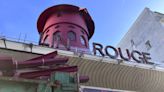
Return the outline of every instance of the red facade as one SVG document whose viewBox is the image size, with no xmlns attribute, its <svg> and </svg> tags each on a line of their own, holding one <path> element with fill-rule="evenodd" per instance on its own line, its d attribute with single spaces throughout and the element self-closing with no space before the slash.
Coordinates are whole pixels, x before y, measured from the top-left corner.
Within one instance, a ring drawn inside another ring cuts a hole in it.
<svg viewBox="0 0 164 92">
<path fill-rule="evenodd" d="M 46 45 L 50 47 L 67 50 L 75 51 L 88 52 L 89 50 L 89 46 L 88 42 L 89 40 L 92 36 L 94 32 L 94 23 L 91 18 L 86 9 L 80 9 L 79 7 L 70 5 L 59 5 L 48 8 L 44 11 L 40 16 L 37 23 L 38 30 L 40 34 L 40 45 Z"/>
</svg>

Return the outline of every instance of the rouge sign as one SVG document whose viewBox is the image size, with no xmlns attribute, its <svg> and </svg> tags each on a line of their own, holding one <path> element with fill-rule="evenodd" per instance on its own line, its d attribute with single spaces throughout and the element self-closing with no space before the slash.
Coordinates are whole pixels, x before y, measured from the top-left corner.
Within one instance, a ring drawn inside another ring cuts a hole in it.
<svg viewBox="0 0 164 92">
<path fill-rule="evenodd" d="M 102 56 L 108 56 L 113 59 L 118 59 L 119 56 L 122 60 L 129 61 L 131 61 L 133 58 L 133 61 L 136 61 L 138 63 L 142 63 L 151 64 L 151 62 L 147 61 L 151 59 L 150 54 L 151 53 L 141 52 L 140 52 L 136 50 L 131 51 L 131 52 L 127 49 L 124 51 L 127 52 L 123 54 L 123 52 L 121 48 L 116 48 L 112 46 L 109 46 L 109 45 L 105 47 L 102 47 L 104 46 L 98 43 L 93 43 L 93 49 L 94 55 L 97 55 L 97 50 L 101 55 Z M 111 50 L 115 53 L 113 54 L 112 54 L 108 51 L 110 50 L 111 52 Z"/>
</svg>

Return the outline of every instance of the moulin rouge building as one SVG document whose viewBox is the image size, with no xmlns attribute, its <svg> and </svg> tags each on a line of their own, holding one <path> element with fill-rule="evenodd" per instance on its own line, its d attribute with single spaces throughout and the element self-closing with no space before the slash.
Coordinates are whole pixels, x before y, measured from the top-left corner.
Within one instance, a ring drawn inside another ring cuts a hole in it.
<svg viewBox="0 0 164 92">
<path fill-rule="evenodd" d="M 62 4 L 64 5 L 57 5 L 49 8 L 42 12 L 38 19 L 37 24 L 38 31 L 40 35 L 40 40 L 38 45 L 29 44 L 16 42 L 4 39 L 0 39 L 0 53 L 4 55 L 11 56 L 15 60 L 20 61 L 24 61 L 43 55 L 56 51 L 57 51 L 59 56 L 68 58 L 67 64 L 74 66 L 78 66 L 78 72 L 80 75 L 84 75 L 89 77 L 89 81 L 84 83 L 80 83 L 80 90 L 86 92 L 94 92 L 98 90 L 103 90 L 109 92 L 127 91 L 150 92 L 164 92 L 164 69 L 159 67 L 155 67 L 151 64 L 147 63 L 150 58 L 149 54 L 147 52 L 146 54 L 138 51 L 131 52 L 127 51 L 128 58 L 118 59 L 121 50 L 116 48 L 107 46 L 106 49 L 111 49 L 115 51 L 115 55 L 111 55 L 105 51 L 101 51 L 101 44 L 94 44 L 95 48 L 95 52 L 93 53 L 99 52 L 100 54 L 107 53 L 101 56 L 92 55 L 88 44 L 90 39 L 94 33 L 94 23 L 91 17 L 86 9 L 82 9 L 76 6 L 72 5 L 68 5 Z M 42 76 L 45 72 L 40 73 L 38 72 L 30 74 L 31 73 L 19 73 L 20 71 L 16 72 L 18 73 L 12 75 L 25 78 L 31 78 L 35 76 Z M 141 55 L 143 61 L 139 61 L 141 60 L 133 54 Z M 1 76 L 6 75 L 11 75 L 9 74 L 5 74 L 3 71 Z M 29 72 L 29 70 L 25 70 L 23 71 Z M 135 60 L 131 63 L 130 60 Z M 19 66 L 19 61 L 18 64 Z"/>
</svg>

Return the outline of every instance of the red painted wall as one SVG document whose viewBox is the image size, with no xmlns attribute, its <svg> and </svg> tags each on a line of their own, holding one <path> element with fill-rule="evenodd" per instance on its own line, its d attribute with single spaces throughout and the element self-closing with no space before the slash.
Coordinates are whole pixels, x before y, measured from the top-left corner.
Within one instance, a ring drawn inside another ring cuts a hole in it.
<svg viewBox="0 0 164 92">
<path fill-rule="evenodd" d="M 90 31 L 88 29 L 88 23 L 87 25 L 86 20 L 81 13 L 76 11 L 77 12 L 72 12 L 60 11 L 58 10 L 53 13 L 51 12 L 52 14 L 48 16 L 43 16 L 46 17 L 45 24 L 44 22 L 44 27 L 42 28 L 41 33 L 40 44 L 48 44 L 49 46 L 50 47 L 62 49 L 67 50 L 79 50 L 84 52 L 88 52 L 89 50 L 89 44 L 88 44 L 90 37 Z M 69 40 L 68 42 L 68 32 L 70 32 L 71 31 L 75 33 L 75 40 Z M 53 37 L 55 32 L 60 32 L 60 37 L 61 39 L 58 43 Z M 81 41 L 81 35 L 85 41 L 85 46 Z M 61 5 L 63 9 L 63 7 L 66 5 Z M 47 39 L 46 41 L 44 40 Z M 72 7 L 74 7 L 73 5 Z M 66 6 L 65 8 L 67 8 Z"/>
</svg>

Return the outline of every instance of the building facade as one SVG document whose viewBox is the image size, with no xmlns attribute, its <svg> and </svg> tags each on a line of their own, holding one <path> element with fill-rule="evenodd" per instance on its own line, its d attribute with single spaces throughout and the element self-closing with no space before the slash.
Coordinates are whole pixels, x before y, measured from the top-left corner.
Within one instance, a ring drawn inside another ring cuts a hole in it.
<svg viewBox="0 0 164 92">
<path fill-rule="evenodd" d="M 40 36 L 40 40 L 39 45 L 36 45 L 7 40 L 8 39 L 0 39 L 0 56 L 3 55 L 8 56 L 13 58 L 5 58 L 0 57 L 0 68 L 1 72 L 0 81 L 0 92 L 56 92 L 54 89 L 57 88 L 61 89 L 64 88 L 64 85 L 51 85 L 54 83 L 60 84 L 61 81 L 50 81 L 48 78 L 44 79 L 47 75 L 50 75 L 62 70 L 63 72 L 69 71 L 73 71 L 72 68 L 67 68 L 73 66 L 78 66 L 78 75 L 84 75 L 89 77 L 89 81 L 79 84 L 78 87 L 81 92 L 164 92 L 164 68 L 159 67 L 155 67 L 151 65 L 139 63 L 129 62 L 122 60 L 116 59 L 112 59 L 108 57 L 104 57 L 88 54 L 88 41 L 92 36 L 94 32 L 94 24 L 86 9 L 80 9 L 79 7 L 71 5 L 58 5 L 49 8 L 42 13 L 39 18 L 37 25 Z M 57 57 L 58 59 L 57 65 L 51 66 L 52 62 L 46 61 L 46 57 L 49 59 L 53 59 L 53 63 L 57 61 Z M 71 81 L 75 82 L 78 80 L 71 80 L 67 77 L 66 79 L 68 79 L 67 84 Z M 67 63 L 64 66 L 60 65 L 61 62 Z M 13 75 L 7 75 L 6 72 L 13 73 Z M 46 88 L 51 86 L 51 90 L 46 90 Z M 67 85 L 65 88 L 71 87 L 71 85 Z M 75 92 L 73 91 L 62 91 L 64 92 Z M 63 67 L 68 69 L 63 70 Z M 42 84 L 48 85 L 46 87 Z M 82 35 L 84 39 L 81 39 Z M 52 56 L 52 54 L 55 50 L 55 52 Z M 13 63 L 13 61 L 17 63 Z M 76 48 L 77 50 L 73 49 Z M 47 56 L 46 55 L 51 55 Z"/>
<path fill-rule="evenodd" d="M 163 53 L 164 45 L 164 14 L 163 14 L 156 12 L 151 11 L 149 8 L 145 8 L 131 27 L 126 34 L 121 40 L 117 46 L 122 48 L 123 49 L 137 50 L 145 52 L 149 52 L 151 56 L 151 62 L 153 62 L 157 64 L 159 64 L 163 66 L 162 64 L 164 61 L 164 56 L 163 58 L 164 52 Z"/>
</svg>

